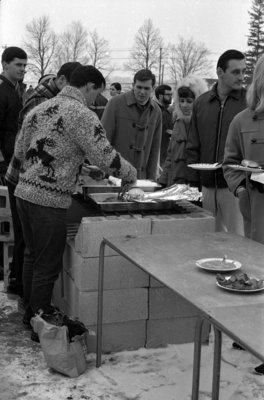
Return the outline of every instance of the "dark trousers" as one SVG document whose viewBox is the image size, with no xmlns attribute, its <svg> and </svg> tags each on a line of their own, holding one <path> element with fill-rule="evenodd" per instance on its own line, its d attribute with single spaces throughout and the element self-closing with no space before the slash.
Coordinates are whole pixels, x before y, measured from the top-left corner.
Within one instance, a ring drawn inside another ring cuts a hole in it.
<svg viewBox="0 0 264 400">
<path fill-rule="evenodd" d="M 66 222 L 67 210 L 58 208 L 46 207 L 34 204 L 30 202 L 17 198 L 17 206 L 22 225 L 25 242 L 26 246 L 24 256 L 23 278 L 24 296 L 26 310 L 34 313 L 41 309 L 45 312 L 49 309 L 51 302 L 53 287 L 56 280 L 62 268 L 62 261 L 66 240 L 67 226 Z"/>
<path fill-rule="evenodd" d="M 8 189 L 12 220 L 14 233 L 14 241 L 13 258 L 10 267 L 10 278 L 15 278 L 16 282 L 15 286 L 18 293 L 22 296 L 23 292 L 23 279 L 22 281 L 24 255 L 25 245 L 22 228 L 21 222 L 17 211 L 16 200 L 14 193 L 16 186 L 15 186 L 7 181 L 6 180 L 6 184 Z"/>
</svg>

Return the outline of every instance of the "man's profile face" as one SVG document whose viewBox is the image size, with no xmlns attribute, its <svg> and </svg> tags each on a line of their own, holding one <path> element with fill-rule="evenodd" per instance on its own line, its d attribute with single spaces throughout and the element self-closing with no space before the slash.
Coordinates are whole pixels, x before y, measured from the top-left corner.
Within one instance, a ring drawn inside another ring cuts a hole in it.
<svg viewBox="0 0 264 400">
<path fill-rule="evenodd" d="M 239 60 L 233 59 L 234 60 L 229 60 L 228 63 L 226 70 L 224 71 L 220 68 L 218 68 L 218 76 L 224 86 L 231 91 L 234 90 L 238 90 L 242 88 L 246 70 L 246 63 L 244 59 L 243 60 Z"/>
<path fill-rule="evenodd" d="M 135 84 L 134 82 L 133 85 L 133 89 L 135 98 L 138 104 L 143 105 L 147 103 L 149 99 L 153 89 L 152 82 L 152 80 L 142 81 L 136 80 Z"/>
<path fill-rule="evenodd" d="M 3 62 L 3 66 L 5 77 L 11 81 L 11 82 L 15 83 L 19 81 L 22 81 L 24 77 L 26 71 L 25 70 L 27 64 L 27 60 L 26 59 L 14 58 L 11 62 L 7 63 L 8 62 Z"/>
<path fill-rule="evenodd" d="M 88 106 L 89 106 L 95 102 L 97 96 L 104 91 L 104 87 L 103 85 L 99 88 L 94 88 L 94 84 L 93 83 L 89 83 L 87 84 L 86 97 L 86 101 Z"/>
</svg>

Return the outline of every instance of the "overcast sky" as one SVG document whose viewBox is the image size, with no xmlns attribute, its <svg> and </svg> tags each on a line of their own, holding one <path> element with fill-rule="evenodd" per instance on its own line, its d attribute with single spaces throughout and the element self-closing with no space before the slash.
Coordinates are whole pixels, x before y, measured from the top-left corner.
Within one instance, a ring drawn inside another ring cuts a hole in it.
<svg viewBox="0 0 264 400">
<path fill-rule="evenodd" d="M 128 51 L 133 45 L 135 35 L 146 18 L 151 18 L 155 27 L 160 29 L 161 35 L 166 43 L 176 43 L 179 35 L 189 38 L 193 38 L 196 42 L 202 42 L 213 53 L 211 57 L 215 64 L 220 54 L 231 47 L 245 52 L 247 45 L 247 35 L 249 31 L 249 17 L 248 12 L 251 8 L 252 0 L 0 0 L 0 39 L 1 53 L 4 45 L 14 45 L 21 46 L 25 35 L 25 25 L 33 19 L 45 15 L 49 15 L 52 28 L 58 33 L 73 21 L 81 21 L 88 31 L 93 31 L 95 28 L 100 36 L 108 40 L 112 58 L 115 63 L 122 64 L 128 56 Z"/>
</svg>

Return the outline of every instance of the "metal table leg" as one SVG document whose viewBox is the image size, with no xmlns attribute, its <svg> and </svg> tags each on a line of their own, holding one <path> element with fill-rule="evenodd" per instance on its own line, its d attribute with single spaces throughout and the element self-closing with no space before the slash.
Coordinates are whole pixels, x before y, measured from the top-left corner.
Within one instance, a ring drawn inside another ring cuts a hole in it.
<svg viewBox="0 0 264 400">
<path fill-rule="evenodd" d="M 222 333 L 215 325 L 214 328 L 214 334 L 215 338 L 214 349 L 214 357 L 213 372 L 212 393 L 212 400 L 219 400 L 219 395 L 220 379 L 221 359 L 222 336 Z"/>
<path fill-rule="evenodd" d="M 194 345 L 194 351 L 193 372 L 192 393 L 192 395 L 191 400 L 198 400 L 199 398 L 199 393 L 200 371 L 201 352 L 202 340 L 202 332 L 203 324 L 204 320 L 203 317 L 197 317 L 195 332 Z"/>
<path fill-rule="evenodd" d="M 103 240 L 100 246 L 99 257 L 99 262 L 98 283 L 98 299 L 97 320 L 97 338 L 96 359 L 96 366 L 97 368 L 101 366 L 102 343 L 102 329 L 103 307 L 103 298 L 104 276 L 104 260 L 105 244 L 104 240 Z"/>
</svg>

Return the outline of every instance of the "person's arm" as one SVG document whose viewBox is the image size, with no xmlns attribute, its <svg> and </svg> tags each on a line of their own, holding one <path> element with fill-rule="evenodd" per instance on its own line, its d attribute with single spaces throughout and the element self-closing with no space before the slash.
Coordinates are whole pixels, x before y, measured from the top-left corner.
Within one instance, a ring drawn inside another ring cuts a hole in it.
<svg viewBox="0 0 264 400">
<path fill-rule="evenodd" d="M 160 115 L 157 121 L 157 122 L 154 133 L 150 151 L 149 158 L 146 168 L 146 175 L 147 179 L 151 179 L 156 180 L 157 178 L 159 159 L 161 142 L 162 134 L 162 116 L 160 111 Z"/>
<path fill-rule="evenodd" d="M 240 126 L 239 121 L 236 117 L 230 124 L 226 141 L 225 148 L 223 164 L 223 168 L 224 176 L 230 190 L 237 196 L 241 191 L 245 189 L 246 183 L 246 176 L 245 172 L 233 169 L 227 165 L 239 165 L 244 158 L 243 151 L 243 146 L 242 139 L 240 133 Z"/>
<path fill-rule="evenodd" d="M 26 116 L 19 132 L 16 139 L 14 151 L 14 159 L 22 164 L 25 161 L 26 157 L 26 153 L 29 147 L 31 138 L 30 132 L 31 132 L 30 126 L 31 120 L 31 118 L 34 118 L 34 114 L 32 115 Z"/>
<path fill-rule="evenodd" d="M 2 136 L 3 132 L 3 128 L 5 125 L 5 121 L 7 110 L 7 105 L 6 103 L 4 94 L 1 91 L 0 93 L 0 136 Z"/>
<path fill-rule="evenodd" d="M 73 128 L 72 133 L 72 138 L 80 147 L 91 163 L 97 166 L 107 174 L 120 178 L 125 182 L 135 182 L 137 178 L 137 174 L 136 169 L 117 152 L 109 142 L 106 136 L 106 132 L 98 118 L 93 112 L 86 109 L 84 109 L 80 115 L 77 123 L 78 129 Z"/>
<path fill-rule="evenodd" d="M 196 163 L 200 162 L 200 145 L 199 132 L 197 126 L 197 119 L 195 105 L 194 103 L 192 115 L 191 119 L 189 132 L 186 144 L 186 165 Z M 198 172 L 191 168 L 187 168 L 187 179 L 190 184 L 199 187 L 200 185 L 200 177 Z"/>
<path fill-rule="evenodd" d="M 115 99 L 110 99 L 112 100 L 108 102 L 102 116 L 101 121 L 102 124 L 106 132 L 107 138 L 112 145 L 114 138 L 116 126 L 116 112 Z"/>
</svg>

